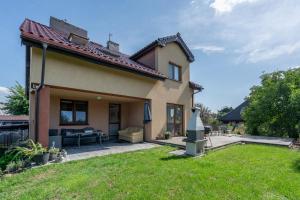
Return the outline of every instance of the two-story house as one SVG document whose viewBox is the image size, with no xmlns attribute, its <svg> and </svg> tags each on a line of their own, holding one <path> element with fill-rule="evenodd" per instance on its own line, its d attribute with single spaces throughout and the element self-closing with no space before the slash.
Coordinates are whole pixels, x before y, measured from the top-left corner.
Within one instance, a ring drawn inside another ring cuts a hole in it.
<svg viewBox="0 0 300 200">
<path fill-rule="evenodd" d="M 194 93 L 203 90 L 201 86 L 190 81 L 190 63 L 194 61 L 193 55 L 179 34 L 157 39 L 131 56 L 120 52 L 118 44 L 112 41 L 107 41 L 107 47 L 89 40 L 87 31 L 61 20 L 51 17 L 49 27 L 26 18 L 20 27 L 22 43 L 26 48 L 26 90 L 30 103 L 30 137 L 47 146 L 49 142 L 49 129 L 76 128 L 82 128 L 87 126 L 102 130 L 110 134 L 113 139 L 117 134 L 119 129 L 134 126 L 144 127 L 144 137 L 146 141 L 153 140 L 166 131 L 170 131 L 174 136 L 184 135 L 190 115 Z M 144 123 L 145 105 L 151 110 L 151 121 Z"/>
</svg>

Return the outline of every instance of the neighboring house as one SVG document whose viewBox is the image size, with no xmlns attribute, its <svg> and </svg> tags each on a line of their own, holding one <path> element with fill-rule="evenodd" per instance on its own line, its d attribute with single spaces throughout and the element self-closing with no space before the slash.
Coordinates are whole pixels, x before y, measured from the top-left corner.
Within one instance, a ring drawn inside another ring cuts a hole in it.
<svg viewBox="0 0 300 200">
<path fill-rule="evenodd" d="M 220 120 L 224 123 L 238 123 L 243 122 L 242 113 L 246 106 L 248 105 L 248 101 L 245 101 L 233 110 L 222 117 L 221 118 Z"/>
<path fill-rule="evenodd" d="M 48 135 L 49 129 L 76 128 L 92 127 L 96 129 L 100 129 L 110 134 L 112 138 L 117 136 L 118 130 L 133 126 L 144 127 L 145 140 L 149 141 L 164 133 L 166 130 L 171 131 L 174 136 L 185 134 L 193 102 L 194 93 L 203 90 L 200 85 L 190 82 L 190 63 L 194 61 L 194 57 L 182 39 L 179 33 L 174 35 L 157 39 L 131 56 L 119 52 L 119 44 L 111 41 L 107 41 L 107 46 L 103 46 L 89 40 L 87 31 L 58 19 L 50 17 L 50 27 L 27 19 L 23 22 L 20 28 L 22 42 L 26 47 L 26 89 L 30 102 L 30 137 L 34 138 L 46 146 L 48 145 Z M 150 107 L 152 120 L 144 125 L 144 108 L 146 102 Z"/>
<path fill-rule="evenodd" d="M 0 115 L 0 127 L 2 126 L 19 125 L 27 124 L 28 126 L 29 118 L 27 115 Z"/>
</svg>

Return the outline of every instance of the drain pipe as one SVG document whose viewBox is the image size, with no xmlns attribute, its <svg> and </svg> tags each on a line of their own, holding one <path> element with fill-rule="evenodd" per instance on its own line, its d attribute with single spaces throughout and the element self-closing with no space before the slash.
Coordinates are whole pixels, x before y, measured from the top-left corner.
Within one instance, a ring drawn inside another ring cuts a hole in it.
<svg viewBox="0 0 300 200">
<path fill-rule="evenodd" d="M 36 90 L 35 95 L 35 142 L 38 142 L 39 136 L 39 114 L 40 96 L 40 92 L 43 87 L 44 87 L 45 69 L 46 54 L 47 46 L 49 46 L 45 43 L 42 43 L 43 50 L 42 53 L 42 64 L 41 77 L 40 84 Z"/>
<path fill-rule="evenodd" d="M 192 107 L 194 107 L 194 95 L 200 92 L 201 92 L 201 90 L 197 90 L 197 91 L 192 93 Z"/>
</svg>

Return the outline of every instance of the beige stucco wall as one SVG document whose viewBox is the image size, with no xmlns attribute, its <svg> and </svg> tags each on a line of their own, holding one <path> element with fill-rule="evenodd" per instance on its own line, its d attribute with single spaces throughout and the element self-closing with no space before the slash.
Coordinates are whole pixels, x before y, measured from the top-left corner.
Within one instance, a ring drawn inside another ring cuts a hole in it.
<svg viewBox="0 0 300 200">
<path fill-rule="evenodd" d="M 172 43 L 163 48 L 158 47 L 155 49 L 156 59 L 156 65 L 161 72 L 167 75 L 167 70 L 169 61 L 173 62 L 181 66 L 183 74 L 182 79 L 182 83 L 170 80 L 160 81 L 136 74 L 115 69 L 87 62 L 74 57 L 63 55 L 53 52 L 48 51 L 46 58 L 45 84 L 52 86 L 57 86 L 110 94 L 114 94 L 147 99 L 151 99 L 152 115 L 152 121 L 147 129 L 152 131 L 146 135 L 148 140 L 153 139 L 159 134 L 163 133 L 166 127 L 166 104 L 171 103 L 183 105 L 185 110 L 184 116 L 185 128 L 188 121 L 188 117 L 190 116 L 191 100 L 192 91 L 189 87 L 189 64 L 183 52 L 177 44 Z M 39 83 L 40 78 L 42 53 L 40 49 L 32 48 L 32 55 L 30 77 L 31 82 Z M 56 118 L 53 116 L 57 114 L 57 107 L 55 111 L 51 111 L 51 120 Z M 127 120 L 139 115 L 133 114 Z M 49 124 L 53 125 L 53 121 Z M 100 104 L 98 109 L 101 109 Z M 97 122 L 95 120 L 95 127 Z"/>
</svg>

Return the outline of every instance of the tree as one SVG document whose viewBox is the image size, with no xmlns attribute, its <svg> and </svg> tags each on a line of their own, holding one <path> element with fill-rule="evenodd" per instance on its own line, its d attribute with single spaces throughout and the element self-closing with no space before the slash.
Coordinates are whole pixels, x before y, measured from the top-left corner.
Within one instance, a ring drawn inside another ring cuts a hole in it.
<svg viewBox="0 0 300 200">
<path fill-rule="evenodd" d="M 248 98 L 249 104 L 243 113 L 243 116 L 245 120 L 246 130 L 249 134 L 273 136 L 287 136 L 298 139 L 300 131 L 300 68 L 296 69 L 292 69 L 287 71 L 280 71 L 268 74 L 263 74 L 261 77 L 261 85 L 252 87 Z"/>
<path fill-rule="evenodd" d="M 25 90 L 24 87 L 17 82 L 15 86 L 10 88 L 9 90 L 9 94 L 10 95 L 6 96 L 6 102 L 2 103 L 3 104 L 3 108 L 2 108 L 7 114 L 16 115 L 28 115 L 29 109 L 29 103 L 25 94 Z"/>
<path fill-rule="evenodd" d="M 203 124 L 207 125 L 209 122 L 209 118 L 210 120 L 211 116 L 212 113 L 210 109 L 204 105 L 200 103 L 197 103 L 194 105 L 200 109 L 200 117 L 203 123 Z"/>
<path fill-rule="evenodd" d="M 223 107 L 221 110 L 218 110 L 217 117 L 219 119 L 233 110 L 233 108 L 228 106 Z"/>
</svg>

